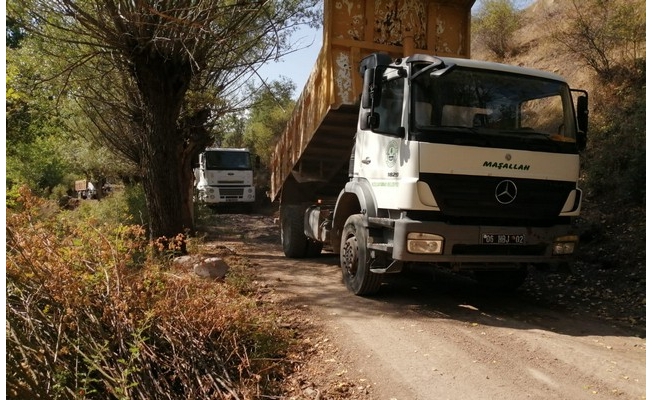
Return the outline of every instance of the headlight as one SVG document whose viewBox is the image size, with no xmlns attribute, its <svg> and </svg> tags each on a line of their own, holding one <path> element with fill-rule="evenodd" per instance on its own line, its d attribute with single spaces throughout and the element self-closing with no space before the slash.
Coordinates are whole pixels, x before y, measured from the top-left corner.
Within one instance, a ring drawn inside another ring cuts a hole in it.
<svg viewBox="0 0 652 400">
<path fill-rule="evenodd" d="M 553 247 L 552 254 L 555 255 L 568 255 L 574 253 L 575 247 L 579 240 L 578 236 L 570 235 L 571 236 L 566 236 L 555 238 L 553 243 Z"/>
<path fill-rule="evenodd" d="M 407 235 L 407 249 L 409 253 L 426 254 L 441 254 L 443 251 L 444 238 L 439 235 L 423 233 L 414 232 Z"/>
</svg>

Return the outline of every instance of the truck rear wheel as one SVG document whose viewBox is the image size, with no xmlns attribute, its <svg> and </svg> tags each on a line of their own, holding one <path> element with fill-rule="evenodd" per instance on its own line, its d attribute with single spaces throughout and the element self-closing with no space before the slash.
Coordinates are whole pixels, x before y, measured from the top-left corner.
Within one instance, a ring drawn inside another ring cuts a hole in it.
<svg viewBox="0 0 652 400">
<path fill-rule="evenodd" d="M 382 281 L 382 275 L 371 273 L 370 268 L 371 259 L 369 250 L 366 247 L 368 240 L 368 232 L 363 223 L 363 218 L 361 214 L 350 215 L 345 224 L 342 233 L 342 238 L 340 248 L 340 263 L 342 270 L 343 280 L 348 289 L 356 295 L 371 295 L 377 293 L 380 288 Z"/>
<path fill-rule="evenodd" d="M 293 258 L 302 258 L 306 257 L 308 248 L 308 240 L 304 233 L 303 218 L 303 208 L 299 206 L 287 206 L 282 209 L 281 216 L 282 216 L 281 227 L 281 238 L 283 250 L 286 257 Z"/>
</svg>

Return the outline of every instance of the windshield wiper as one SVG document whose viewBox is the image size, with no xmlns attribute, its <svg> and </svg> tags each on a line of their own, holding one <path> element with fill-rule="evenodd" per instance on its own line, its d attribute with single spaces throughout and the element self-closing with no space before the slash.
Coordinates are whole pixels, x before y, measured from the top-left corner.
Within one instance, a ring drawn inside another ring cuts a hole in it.
<svg viewBox="0 0 652 400">
<path fill-rule="evenodd" d="M 541 132 L 528 129 L 519 129 L 517 130 L 491 130 L 487 133 L 493 133 L 497 135 L 508 135 L 514 137 L 518 137 L 522 138 L 527 137 L 535 137 L 543 139 L 550 141 L 555 141 L 549 134 Z"/>
<path fill-rule="evenodd" d="M 433 125 L 432 130 L 461 130 L 472 133 L 476 134 L 480 133 L 478 129 L 474 127 L 464 126 L 445 125 L 447 126 L 434 126 Z"/>
</svg>

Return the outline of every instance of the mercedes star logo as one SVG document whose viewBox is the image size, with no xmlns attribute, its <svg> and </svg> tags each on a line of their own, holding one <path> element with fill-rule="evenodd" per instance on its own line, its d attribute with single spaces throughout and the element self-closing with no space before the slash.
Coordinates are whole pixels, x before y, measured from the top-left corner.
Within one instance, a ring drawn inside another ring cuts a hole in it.
<svg viewBox="0 0 652 400">
<path fill-rule="evenodd" d="M 498 202 L 502 204 L 508 204 L 512 203 L 515 199 L 517 195 L 517 189 L 516 185 L 513 181 L 509 180 L 502 180 L 496 187 L 495 192 L 495 196 Z"/>
</svg>

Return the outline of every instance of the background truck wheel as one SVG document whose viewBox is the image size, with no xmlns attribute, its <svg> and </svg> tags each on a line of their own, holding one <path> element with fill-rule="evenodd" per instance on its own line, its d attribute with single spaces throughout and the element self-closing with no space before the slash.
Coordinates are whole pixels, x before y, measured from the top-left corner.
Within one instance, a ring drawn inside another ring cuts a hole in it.
<svg viewBox="0 0 652 400">
<path fill-rule="evenodd" d="M 302 258 L 306 257 L 308 250 L 308 240 L 304 233 L 304 222 L 303 207 L 297 206 L 286 206 L 281 211 L 282 220 L 281 223 L 281 238 L 283 250 L 286 257 L 293 258 Z"/>
<path fill-rule="evenodd" d="M 343 280 L 349 290 L 357 295 L 371 295 L 376 293 L 380 288 L 382 281 L 382 275 L 375 274 L 370 271 L 370 254 L 366 247 L 368 235 L 367 229 L 363 226 L 363 217 L 358 214 L 349 217 L 344 225 L 340 249 L 340 263 L 342 270 Z"/>
<path fill-rule="evenodd" d="M 483 287 L 490 290 L 500 292 L 512 292 L 519 288 L 524 282 L 528 275 L 528 271 L 526 267 L 522 267 L 518 269 L 506 271 L 475 271 L 474 276 L 477 282 Z"/>
</svg>

